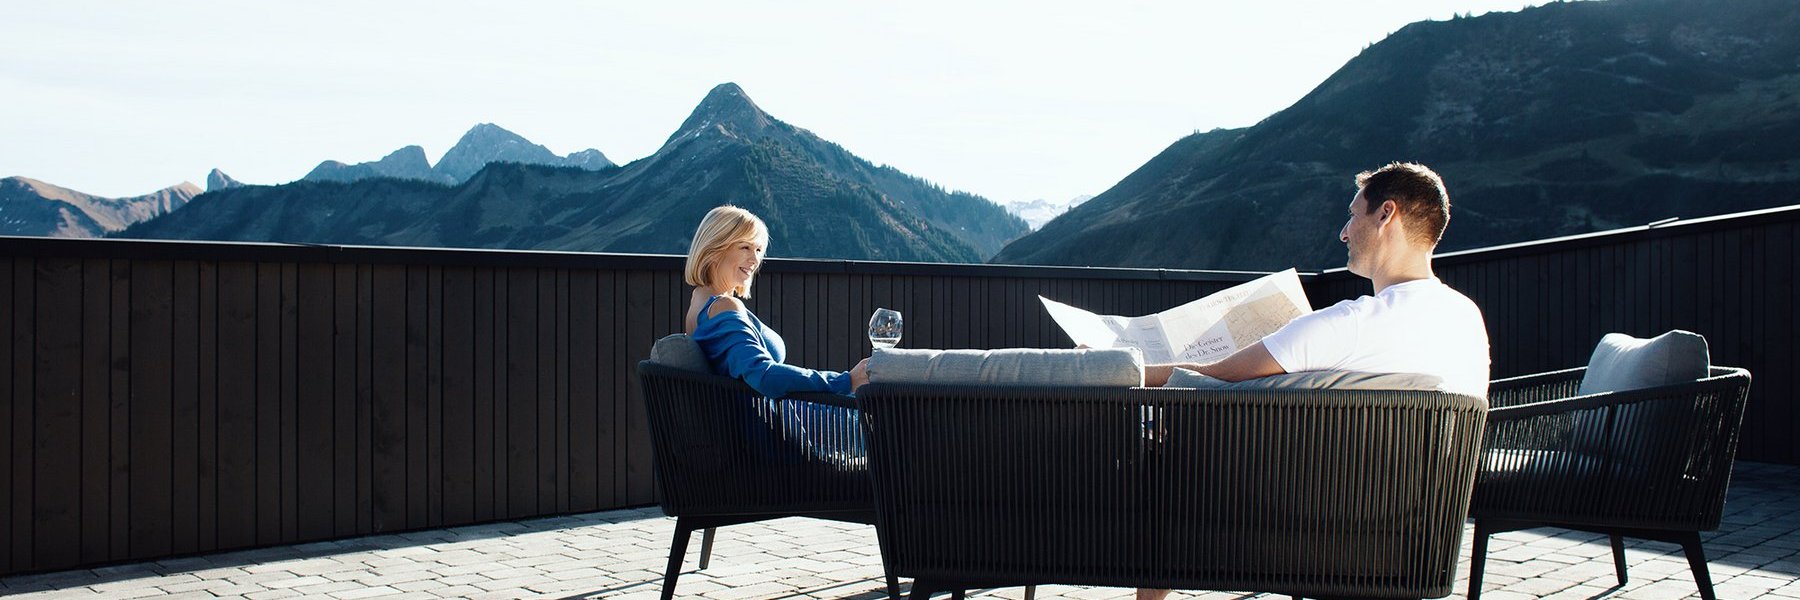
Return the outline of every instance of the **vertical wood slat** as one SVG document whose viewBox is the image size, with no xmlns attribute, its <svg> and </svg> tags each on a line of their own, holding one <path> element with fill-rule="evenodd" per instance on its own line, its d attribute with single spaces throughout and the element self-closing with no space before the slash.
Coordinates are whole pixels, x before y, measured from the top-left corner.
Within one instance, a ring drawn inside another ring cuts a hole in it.
<svg viewBox="0 0 1800 600">
<path fill-rule="evenodd" d="M 558 310 L 555 269 L 540 269 L 535 272 L 532 292 L 535 297 L 535 320 L 533 324 L 535 348 L 531 363 L 534 368 L 531 376 L 534 380 L 534 431 L 536 466 L 530 477 L 537 482 L 537 496 L 534 501 L 533 513 L 556 512 L 562 490 L 557 449 L 560 442 L 560 428 L 557 420 L 561 399 L 556 393 L 555 369 Z"/>
<path fill-rule="evenodd" d="M 172 532 L 170 551 L 176 554 L 194 553 L 200 549 L 199 532 L 198 493 L 200 482 L 199 364 L 200 360 L 199 325 L 201 307 L 198 264 L 192 261 L 178 261 L 173 264 L 171 302 L 172 335 L 171 376 L 171 508 L 170 525 Z"/>
<path fill-rule="evenodd" d="M 255 422 L 254 447 L 256 488 L 256 543 L 263 545 L 279 543 L 282 539 L 282 491 L 281 364 L 282 349 L 281 338 L 281 263 L 261 262 L 256 265 L 255 344 Z"/>
<path fill-rule="evenodd" d="M 35 273 L 35 323 L 63 325 L 37 327 L 32 348 L 35 376 L 32 415 L 32 452 L 35 456 L 32 486 L 32 523 L 39 531 L 33 538 L 32 551 L 38 568 L 60 568 L 78 564 L 81 554 L 81 538 L 57 533 L 77 531 L 80 525 L 81 391 L 81 328 L 68 326 L 81 319 L 80 304 L 69 300 L 79 296 L 82 281 L 80 263 L 72 259 L 39 260 Z"/>
<path fill-rule="evenodd" d="M 171 452 L 171 406 L 172 268 L 167 261 L 134 261 L 130 264 L 132 285 L 130 316 L 130 449 L 132 464 L 130 471 L 130 558 L 139 558 L 166 555 L 171 552 L 171 478 L 173 470 Z"/>
<path fill-rule="evenodd" d="M 111 431 L 110 405 L 111 333 L 111 285 L 110 263 L 104 259 L 88 259 L 83 262 L 81 302 L 82 356 L 82 443 L 81 562 L 86 563 L 105 562 L 113 557 L 109 530 L 110 516 L 111 450 L 109 442 Z"/>
<path fill-rule="evenodd" d="M 20 537 L 14 535 L 14 517 L 18 509 L 14 501 L 20 493 L 13 477 L 15 459 L 19 458 L 14 446 L 16 435 L 13 427 L 16 422 L 13 411 L 19 397 L 13 386 L 16 365 L 14 344 L 6 341 L 17 339 L 12 335 L 19 315 L 13 294 L 14 268 L 12 257 L 0 257 L 0 433 L 8 438 L 0 443 L 0 573 L 26 569 L 27 555 L 18 555 L 19 562 L 15 562 L 14 545 Z"/>
<path fill-rule="evenodd" d="M 603 372 L 608 365 L 599 359 L 599 346 L 604 338 L 599 330 L 600 302 L 598 277 L 594 271 L 579 270 L 569 273 L 567 338 L 568 416 L 568 463 L 569 509 L 575 511 L 596 510 L 611 498 L 602 494 L 602 479 L 608 470 L 601 454 L 598 420 L 607 404 L 602 401 Z"/>
<path fill-rule="evenodd" d="M 337 362 L 333 355 L 337 340 L 333 333 L 335 307 L 335 275 L 330 265 L 314 263 L 298 265 L 295 297 L 297 304 L 295 339 L 296 449 L 298 453 L 296 465 L 297 539 L 318 540 L 332 537 L 337 528 L 335 487 L 337 458 L 336 379 Z"/>
<path fill-rule="evenodd" d="M 514 518 L 536 513 L 539 487 L 537 476 L 537 376 L 535 365 L 537 358 L 537 300 L 536 270 L 531 268 L 513 268 L 507 272 L 508 283 L 507 356 L 506 364 L 507 460 L 508 476 L 505 480 L 508 497 L 508 514 Z"/>
<path fill-rule="evenodd" d="M 467 523 L 476 520 L 476 498 L 475 439 L 477 422 L 474 404 L 475 339 L 474 278 L 472 269 L 453 267 L 442 272 L 442 360 L 440 368 L 442 375 L 442 426 L 443 520 L 448 523 Z"/>
<path fill-rule="evenodd" d="M 375 266 L 370 275 L 373 288 L 371 312 L 371 397 L 369 401 L 369 416 L 371 492 L 371 532 L 402 530 L 406 528 L 408 507 L 406 393 L 406 294 L 405 267 Z"/>
<path fill-rule="evenodd" d="M 494 343 L 493 270 L 482 268 L 471 273 L 471 333 L 473 341 L 471 374 L 472 449 L 472 472 L 473 488 L 472 509 L 475 521 L 491 520 L 496 516 L 495 504 L 496 484 L 494 458 Z"/>
<path fill-rule="evenodd" d="M 111 295 L 108 375 L 109 404 L 108 408 L 110 465 L 108 486 L 109 498 L 109 548 L 113 559 L 122 560 L 131 557 L 131 473 L 137 460 L 131 453 L 130 393 L 131 303 L 133 283 L 131 261 L 114 258 L 109 265 L 109 286 Z"/>
<path fill-rule="evenodd" d="M 256 441 L 254 396 L 255 390 L 255 265 L 251 263 L 224 263 L 218 269 L 218 352 L 216 425 L 218 442 L 217 477 L 217 541 L 220 548 L 248 547 L 255 543 L 256 521 L 255 457 L 252 452 Z"/>
<path fill-rule="evenodd" d="M 28 259 L 11 260 L 10 337 L 11 359 L 7 363 L 10 373 L 10 395 L 12 399 L 11 424 L 9 433 L 11 466 L 9 486 L 11 493 L 10 530 L 0 543 L 9 547 L 15 570 L 41 568 L 32 547 L 34 542 L 33 513 L 35 509 L 33 480 L 36 455 L 33 450 L 35 421 L 34 406 L 34 362 L 28 358 L 33 354 L 33 333 L 36 328 L 35 261 Z"/>
<path fill-rule="evenodd" d="M 402 505 L 404 529 L 413 529 L 429 526 L 429 445 L 431 441 L 428 435 L 429 421 L 427 323 L 427 266 L 409 265 L 404 270 L 401 325 L 404 368 L 399 374 L 403 391 L 403 432 L 404 462 L 402 470 L 405 501 Z"/>
<path fill-rule="evenodd" d="M 431 266 L 426 273 L 426 376 L 427 420 L 426 424 L 427 452 L 426 495 L 427 501 L 426 522 L 431 528 L 444 525 L 445 480 L 444 409 L 444 372 L 443 267 Z"/>
<path fill-rule="evenodd" d="M 622 444 L 618 448 L 622 472 L 625 504 L 642 504 L 654 501 L 655 492 L 651 489 L 652 477 L 649 453 L 636 450 L 648 447 L 647 419 L 640 390 L 634 370 L 621 364 L 621 370 L 626 372 L 626 385 L 620 387 L 620 397 L 626 399 L 620 409 L 622 417 L 616 436 Z M 624 338 L 621 347 L 624 354 L 620 363 L 629 363 L 639 357 L 647 356 L 653 332 L 649 324 L 653 308 L 651 297 L 641 291 L 650 289 L 655 280 L 649 271 L 629 271 L 621 282 L 626 304 L 624 314 L 620 315 L 624 322 Z"/>
<path fill-rule="evenodd" d="M 280 537 L 284 540 L 298 539 L 299 503 L 298 432 L 296 352 L 298 306 L 297 289 L 297 262 L 282 262 L 279 268 L 277 325 L 279 329 L 278 380 L 279 427 L 281 432 L 279 469 Z"/>
<path fill-rule="evenodd" d="M 617 280 L 615 271 L 604 271 L 597 274 L 595 285 L 597 304 L 594 320 L 596 348 L 595 362 L 592 367 L 596 375 L 595 387 L 600 399 L 595 408 L 594 426 L 596 477 L 596 500 L 603 506 L 624 506 L 619 466 L 620 448 L 615 443 L 619 438 L 618 416 L 624 403 L 630 400 L 630 396 L 617 391 L 626 384 L 624 370 L 628 359 L 616 358 L 618 345 L 622 340 L 619 334 Z"/>
<path fill-rule="evenodd" d="M 360 364 L 358 360 L 358 293 L 357 270 L 355 265 L 336 264 L 331 266 L 331 326 L 330 335 L 332 363 L 332 438 L 333 459 L 331 464 L 332 480 L 332 530 L 334 536 L 349 536 L 360 532 L 357 515 L 361 512 L 358 500 L 358 411 L 357 376 Z"/>
</svg>

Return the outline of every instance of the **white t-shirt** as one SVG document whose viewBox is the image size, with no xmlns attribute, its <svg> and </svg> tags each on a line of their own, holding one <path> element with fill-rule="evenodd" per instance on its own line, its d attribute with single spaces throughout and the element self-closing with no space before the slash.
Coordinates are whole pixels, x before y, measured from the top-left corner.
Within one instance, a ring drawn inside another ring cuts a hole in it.
<svg viewBox="0 0 1800 600">
<path fill-rule="evenodd" d="M 1377 373 L 1414 373 L 1440 376 L 1443 391 L 1486 397 L 1490 365 L 1488 338 L 1480 311 L 1470 299 L 1434 278 L 1395 284 L 1374 295 L 1348 300 L 1302 316 L 1261 340 L 1271 355 L 1289 373 L 1308 371 L 1351 371 Z"/>
</svg>

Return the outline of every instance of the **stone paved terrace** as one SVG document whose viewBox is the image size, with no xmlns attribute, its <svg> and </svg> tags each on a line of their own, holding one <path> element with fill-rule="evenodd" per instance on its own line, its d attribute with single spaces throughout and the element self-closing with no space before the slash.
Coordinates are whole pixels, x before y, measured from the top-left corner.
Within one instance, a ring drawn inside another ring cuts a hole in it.
<svg viewBox="0 0 1800 600">
<path fill-rule="evenodd" d="M 45 598 L 324 598 L 344 600 L 364 598 L 656 598 L 674 522 L 655 507 L 387 535 L 0 579 L 0 595 L 23 600 Z M 729 600 L 806 598 L 872 600 L 883 597 L 882 571 L 874 531 L 867 526 L 803 519 L 785 519 L 721 529 L 711 566 L 705 572 L 694 572 L 699 543 L 694 539 L 677 597 Z M 1604 537 L 1557 530 L 1535 530 L 1498 535 L 1491 543 L 1485 598 L 1493 600 L 1532 598 L 1662 600 L 1698 596 L 1685 561 L 1675 544 L 1628 541 L 1631 582 L 1616 588 L 1608 547 Z M 1738 463 L 1722 528 L 1705 536 L 1717 593 L 1721 599 L 1800 598 L 1800 467 Z M 1039 598 L 1103 599 L 1131 597 L 1123 588 L 1040 587 Z M 973 591 L 972 598 L 1021 598 L 1023 588 Z M 1465 537 L 1463 558 L 1456 598 L 1466 589 L 1469 539 Z M 1176 593 L 1175 598 L 1243 598 L 1235 593 Z"/>
</svg>

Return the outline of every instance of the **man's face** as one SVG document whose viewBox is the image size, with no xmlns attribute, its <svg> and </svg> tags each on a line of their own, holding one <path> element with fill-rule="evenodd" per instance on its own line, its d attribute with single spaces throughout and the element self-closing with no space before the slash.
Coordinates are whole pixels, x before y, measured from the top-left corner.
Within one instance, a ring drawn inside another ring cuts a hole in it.
<svg viewBox="0 0 1800 600">
<path fill-rule="evenodd" d="M 1366 198 L 1359 189 L 1349 206 L 1349 218 L 1340 232 L 1340 240 L 1346 244 L 1348 253 L 1347 264 L 1348 270 L 1360 276 L 1368 277 L 1368 261 L 1373 250 L 1374 239 L 1379 230 L 1381 222 L 1379 211 L 1370 215 Z"/>
</svg>

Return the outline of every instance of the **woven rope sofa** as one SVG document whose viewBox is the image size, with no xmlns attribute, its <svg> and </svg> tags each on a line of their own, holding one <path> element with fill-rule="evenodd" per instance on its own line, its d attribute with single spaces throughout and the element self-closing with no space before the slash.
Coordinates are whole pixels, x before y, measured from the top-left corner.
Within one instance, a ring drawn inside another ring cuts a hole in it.
<svg viewBox="0 0 1800 600">
<path fill-rule="evenodd" d="M 1057 584 L 1269 592 L 1304 597 L 1438 597 L 1450 594 L 1487 410 L 1481 398 L 1431 391 L 1129 389 L 872 383 L 857 393 L 866 431 L 881 548 L 889 576 L 913 577 L 912 598 L 977 588 Z"/>
</svg>

